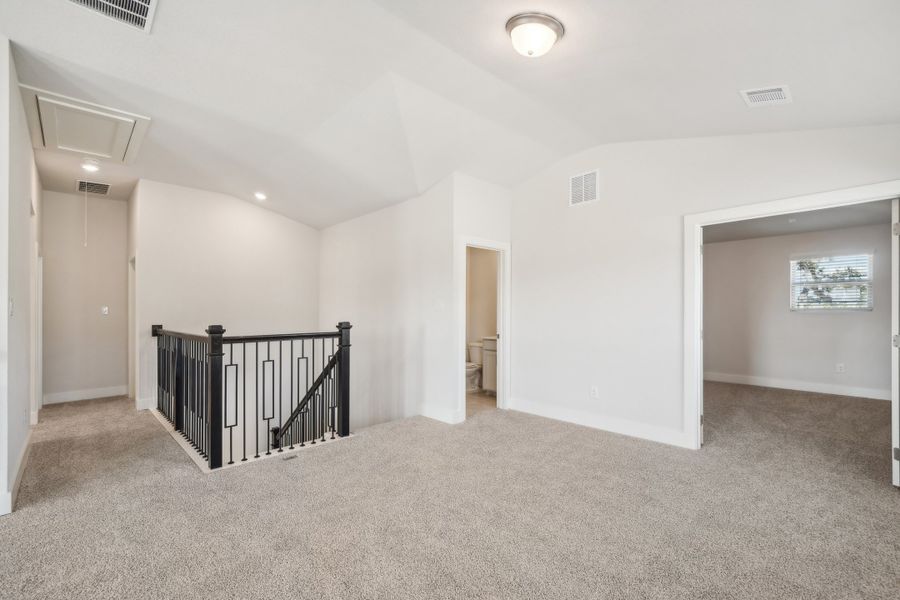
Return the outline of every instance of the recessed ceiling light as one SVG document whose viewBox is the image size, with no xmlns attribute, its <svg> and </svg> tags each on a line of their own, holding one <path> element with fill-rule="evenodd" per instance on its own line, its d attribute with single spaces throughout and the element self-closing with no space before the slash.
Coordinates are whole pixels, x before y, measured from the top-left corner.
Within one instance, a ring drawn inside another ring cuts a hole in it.
<svg viewBox="0 0 900 600">
<path fill-rule="evenodd" d="M 552 16 L 541 13 L 521 13 L 510 18 L 506 25 L 506 31 L 510 35 L 514 49 L 520 54 L 527 57 L 535 58 L 543 55 L 550 51 L 556 42 L 563 37 L 565 30 L 561 22 Z"/>
<path fill-rule="evenodd" d="M 259 201 L 264 201 L 267 199 L 267 195 L 265 193 L 261 192 L 255 192 L 254 197 Z"/>
<path fill-rule="evenodd" d="M 99 171 L 100 167 L 99 168 L 99 164 L 96 160 L 90 159 L 85 159 L 82 164 L 81 167 L 84 171 L 93 173 Z"/>
</svg>

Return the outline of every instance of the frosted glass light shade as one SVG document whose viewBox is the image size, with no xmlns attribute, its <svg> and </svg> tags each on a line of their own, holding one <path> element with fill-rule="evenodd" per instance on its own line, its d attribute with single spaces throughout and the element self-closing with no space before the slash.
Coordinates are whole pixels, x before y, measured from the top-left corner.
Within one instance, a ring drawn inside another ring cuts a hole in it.
<svg viewBox="0 0 900 600">
<path fill-rule="evenodd" d="M 506 29 L 510 36 L 514 49 L 521 55 L 532 58 L 540 57 L 550 51 L 555 44 L 563 35 L 564 29 L 561 23 L 551 16 L 538 13 L 524 13 L 513 17 L 507 22 Z"/>
</svg>

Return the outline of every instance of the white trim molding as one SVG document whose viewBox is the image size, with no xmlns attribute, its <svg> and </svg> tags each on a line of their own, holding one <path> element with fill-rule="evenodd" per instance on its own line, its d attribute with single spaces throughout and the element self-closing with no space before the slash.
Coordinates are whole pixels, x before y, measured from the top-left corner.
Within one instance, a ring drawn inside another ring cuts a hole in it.
<svg viewBox="0 0 900 600">
<path fill-rule="evenodd" d="M 519 398 L 511 398 L 509 409 L 551 419 L 570 423 L 604 431 L 683 448 L 693 449 L 692 437 L 684 432 L 660 427 L 625 419 L 586 412 L 575 409 L 565 408 L 554 404 L 526 400 Z"/>
<path fill-rule="evenodd" d="M 128 389 L 126 384 L 118 386 L 61 392 L 48 394 L 44 394 L 43 399 L 43 404 L 45 405 L 92 399 L 123 396 L 126 396 Z"/>
<path fill-rule="evenodd" d="M 728 383 L 799 391 L 880 400 L 891 401 L 891 389 L 886 389 L 856 387 L 836 384 L 782 379 L 758 376 L 710 372 L 706 372 L 704 377 L 706 381 Z"/>
</svg>

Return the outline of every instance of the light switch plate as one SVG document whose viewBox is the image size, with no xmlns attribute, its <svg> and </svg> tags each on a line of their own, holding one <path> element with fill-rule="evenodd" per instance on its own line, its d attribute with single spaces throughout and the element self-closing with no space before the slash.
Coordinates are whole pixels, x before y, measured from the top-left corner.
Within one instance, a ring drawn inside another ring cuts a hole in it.
<svg viewBox="0 0 900 600">
<path fill-rule="evenodd" d="M 101 312 L 103 316 L 109 315 L 109 308 L 108 306 L 104 306 L 101 308 Z"/>
</svg>

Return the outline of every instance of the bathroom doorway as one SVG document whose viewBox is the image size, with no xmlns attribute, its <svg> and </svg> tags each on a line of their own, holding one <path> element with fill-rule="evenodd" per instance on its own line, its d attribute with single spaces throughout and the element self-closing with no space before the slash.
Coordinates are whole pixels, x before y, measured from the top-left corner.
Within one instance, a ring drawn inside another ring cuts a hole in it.
<svg viewBox="0 0 900 600">
<path fill-rule="evenodd" d="M 479 413 L 497 409 L 498 371 L 498 349 L 500 306 L 500 252 L 489 248 L 466 246 L 466 311 L 465 328 L 466 332 L 465 381 L 466 400 L 465 415 L 469 418 Z"/>
</svg>

